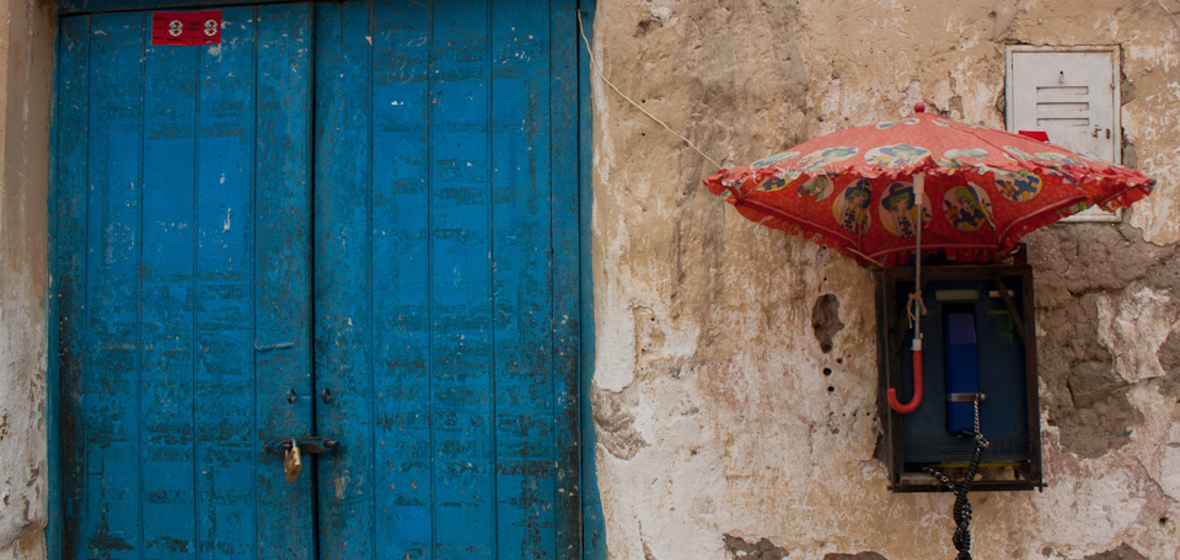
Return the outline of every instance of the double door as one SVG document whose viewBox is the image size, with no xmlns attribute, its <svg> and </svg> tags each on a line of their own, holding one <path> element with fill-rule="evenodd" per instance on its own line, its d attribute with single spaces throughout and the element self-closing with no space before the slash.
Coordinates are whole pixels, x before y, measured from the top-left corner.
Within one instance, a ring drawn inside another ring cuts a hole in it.
<svg viewBox="0 0 1180 560">
<path fill-rule="evenodd" d="M 68 558 L 573 558 L 580 549 L 578 415 L 578 178 L 574 7 L 528 1 L 465 1 L 280 4 L 221 8 L 221 42 L 198 47 L 152 45 L 152 12 L 120 12 L 62 17 L 58 61 L 55 258 L 62 430 L 63 557 Z M 327 453 L 304 454 L 301 473 L 286 482 L 282 444 L 334 440 Z"/>
</svg>

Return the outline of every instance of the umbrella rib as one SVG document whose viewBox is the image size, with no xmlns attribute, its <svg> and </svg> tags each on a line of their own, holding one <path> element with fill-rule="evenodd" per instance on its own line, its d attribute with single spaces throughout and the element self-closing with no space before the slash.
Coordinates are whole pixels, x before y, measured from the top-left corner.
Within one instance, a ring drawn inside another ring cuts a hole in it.
<svg viewBox="0 0 1180 560">
<path fill-rule="evenodd" d="M 786 213 L 774 207 L 757 201 L 745 199 L 740 199 L 732 203 L 736 206 L 744 206 L 752 208 L 774 217 L 796 224 L 811 227 L 826 235 L 839 239 L 846 243 L 850 243 L 853 241 L 840 233 L 827 227 Z"/>
<path fill-rule="evenodd" d="M 956 243 L 924 243 L 923 247 L 928 252 L 940 249 L 965 250 L 974 250 L 997 251 L 997 244 L 978 244 Z M 913 248 L 908 246 L 899 246 L 891 248 L 883 249 L 871 254 L 870 258 L 877 258 L 892 254 L 901 253 L 913 252 Z"/>
<path fill-rule="evenodd" d="M 1033 218 L 1049 212 L 1055 212 L 1059 210 L 1076 204 L 1080 202 L 1091 202 L 1085 196 L 1076 196 L 1069 199 L 1065 199 L 1060 203 L 1040 209 L 1034 212 L 1026 214 L 1018 220 L 1015 220 L 1004 229 L 999 236 L 1001 244 L 1013 229 Z"/>
<path fill-rule="evenodd" d="M 871 257 L 865 254 L 850 247 L 845 247 L 844 249 L 853 254 L 868 261 L 873 264 L 881 268 L 886 268 L 885 264 L 881 261 L 877 259 Z"/>
<path fill-rule="evenodd" d="M 972 136 L 979 140 L 980 142 L 999 150 L 1000 150 L 1009 155 L 1017 155 L 1015 154 L 1011 154 L 1010 151 L 999 145 L 983 137 L 970 127 L 960 125 L 963 132 Z M 1008 131 L 999 129 L 991 129 L 997 132 L 1002 132 L 1012 134 Z M 1018 135 L 1015 135 L 1018 139 L 1025 140 Z"/>
<path fill-rule="evenodd" d="M 789 215 L 773 207 L 754 201 L 748 201 L 744 199 L 739 199 L 733 204 L 736 206 L 746 206 L 760 211 L 768 215 L 768 217 L 775 217 L 795 224 L 808 226 L 819 230 L 826 235 L 839 238 L 843 238 L 843 236 L 835 231 L 818 224 Z M 845 246 L 836 248 L 845 250 L 865 260 L 882 268 L 885 268 L 884 263 L 879 260 L 869 256 L 849 246 Z M 848 241 L 845 237 L 843 241 Z"/>
</svg>

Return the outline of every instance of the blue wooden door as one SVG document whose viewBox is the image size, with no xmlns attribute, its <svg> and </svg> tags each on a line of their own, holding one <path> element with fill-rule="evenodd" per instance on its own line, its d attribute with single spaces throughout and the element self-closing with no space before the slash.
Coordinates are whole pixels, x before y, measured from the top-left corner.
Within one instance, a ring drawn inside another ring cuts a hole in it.
<svg viewBox="0 0 1180 560">
<path fill-rule="evenodd" d="M 285 4 L 224 8 L 221 45 L 163 48 L 150 45 L 150 11 L 66 16 L 60 26 L 55 231 L 62 417 L 63 555 L 67 558 L 573 558 L 580 554 L 578 392 L 578 186 L 574 7 L 547 3 L 454 1 Z M 339 439 L 335 452 L 308 458 L 295 483 L 284 482 L 280 456 L 266 452 L 267 445 L 284 437 L 312 435 Z"/>
<path fill-rule="evenodd" d="M 114 13 L 64 18 L 60 26 L 55 244 L 59 298 L 59 362 L 62 397 L 63 551 L 66 558 L 312 557 L 314 540 L 313 481 L 307 477 L 285 484 L 277 458 L 261 450 L 268 439 L 313 432 L 311 345 L 311 107 L 313 15 L 308 4 L 225 9 L 224 42 L 208 47 L 151 47 L 149 13 Z"/>
<path fill-rule="evenodd" d="M 577 417 L 578 295 L 575 14 L 573 3 L 453 0 L 432 2 L 347 2 L 316 5 L 315 292 L 317 390 L 331 390 L 331 400 L 317 403 L 317 430 L 340 437 L 341 450 L 319 461 L 319 520 L 322 555 L 340 559 L 364 557 L 373 549 L 388 558 L 573 558 L 579 550 Z"/>
</svg>

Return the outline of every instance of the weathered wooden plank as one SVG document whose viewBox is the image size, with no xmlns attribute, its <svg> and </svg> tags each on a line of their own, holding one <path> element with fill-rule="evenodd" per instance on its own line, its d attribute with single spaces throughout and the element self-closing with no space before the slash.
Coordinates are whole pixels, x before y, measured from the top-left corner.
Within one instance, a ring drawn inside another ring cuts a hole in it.
<svg viewBox="0 0 1180 560">
<path fill-rule="evenodd" d="M 255 246 L 256 329 L 254 334 L 257 387 L 258 440 L 256 444 L 258 499 L 258 558 L 307 559 L 316 558 L 313 505 L 314 469 L 307 465 L 294 483 L 285 482 L 281 456 L 264 453 L 263 446 L 281 438 L 314 434 L 311 353 L 311 112 L 312 8 L 311 4 L 263 5 L 257 8 L 257 130 L 255 219 L 258 225 Z"/>
<path fill-rule="evenodd" d="M 318 405 L 317 422 L 321 433 L 339 438 L 340 450 L 319 460 L 321 555 L 325 559 L 352 559 L 375 555 L 373 505 L 374 468 L 371 300 L 372 225 L 371 214 L 371 96 L 372 52 L 371 5 L 367 1 L 317 5 L 316 195 L 315 240 L 316 378 L 317 389 L 331 391 L 331 401 Z"/>
<path fill-rule="evenodd" d="M 320 458 L 321 551 L 335 556 L 572 557 L 577 543 L 577 440 L 578 216 L 574 66 L 571 44 L 547 53 L 546 5 L 438 5 L 436 12 L 412 3 L 320 5 L 318 157 L 317 288 L 319 387 L 333 391 L 331 403 L 320 403 L 319 433 L 345 437 L 338 456 Z M 282 482 L 278 458 L 260 452 L 271 437 L 310 432 L 308 260 L 308 129 L 306 105 L 309 6 L 227 10 L 224 45 L 150 52 L 145 159 L 142 320 L 144 345 L 126 346 L 147 368 L 131 381 L 142 390 L 136 409 L 144 421 L 132 441 L 143 443 L 142 493 L 144 554 L 151 557 L 254 555 L 269 557 L 312 555 L 309 495 L 316 459 L 307 458 L 304 477 L 294 486 Z M 198 53 L 201 69 L 196 148 L 196 194 L 182 180 L 162 191 L 167 174 L 192 176 L 177 144 L 193 141 L 182 120 L 185 81 L 167 82 L 164 66 L 184 53 Z M 104 254 L 66 250 L 58 266 L 75 274 L 61 279 L 63 336 L 87 315 L 86 295 L 114 289 L 109 280 L 88 281 L 80 257 L 108 267 Z M 76 556 L 87 554 L 91 535 L 107 550 L 129 547 L 103 518 L 81 516 L 69 535 Z M 198 483 L 194 544 L 184 536 L 184 485 L 166 476 L 184 468 L 185 451 L 201 450 L 187 484 Z M 70 363 L 63 343 L 63 395 L 99 392 L 98 381 Z M 117 503 L 98 493 L 67 493 L 66 514 Z M 86 176 L 74 183 L 83 203 L 61 196 L 58 220 L 86 215 Z M 80 488 L 94 480 L 81 447 L 71 455 Z M 87 31 L 79 22 L 73 36 L 63 24 L 63 42 L 84 55 Z M 109 314 L 93 328 L 92 342 L 117 329 L 118 314 Z M 108 425 L 87 433 L 82 417 L 66 433 L 110 438 Z M 70 96 L 86 79 L 60 83 L 63 115 Z M 185 411 L 195 418 L 196 442 L 183 440 Z M 114 399 L 86 397 L 75 402 L 109 408 Z M 573 17 L 552 12 L 551 22 L 572 29 Z M 187 234 L 168 226 L 190 213 Z M 254 351 L 282 342 L 295 342 L 290 350 Z M 188 359 L 188 404 L 181 374 Z M 85 116 L 87 98 L 74 109 Z M 73 235 L 85 244 L 85 227 Z"/>
<path fill-rule="evenodd" d="M 196 552 L 195 518 L 194 355 L 194 299 L 195 121 L 198 50 L 148 45 L 145 50 L 143 179 L 142 326 L 143 335 L 141 391 L 143 488 L 142 492 L 144 555 L 160 559 L 189 558 Z"/>
<path fill-rule="evenodd" d="M 56 269 L 58 293 L 58 358 L 61 411 L 62 550 L 65 558 L 76 558 L 85 547 L 85 520 L 88 504 L 86 491 L 86 431 L 84 402 L 87 310 L 87 280 L 88 152 L 90 16 L 62 18 L 59 31 L 57 94 L 58 136 L 55 174 L 57 225 L 55 242 L 57 253 Z"/>
<path fill-rule="evenodd" d="M 552 397 L 554 414 L 555 496 L 556 558 L 580 558 L 582 550 L 582 492 L 580 480 L 582 443 L 580 424 L 581 386 L 579 374 L 581 366 L 582 285 L 581 259 L 590 255 L 581 248 L 582 237 L 580 188 L 589 189 L 589 184 L 579 186 L 579 117 L 580 111 L 578 94 L 579 82 L 578 52 L 581 45 L 577 25 L 577 0 L 554 0 L 551 4 L 550 22 L 551 114 L 551 167 L 550 194 L 552 202 L 553 287 L 551 317 L 553 342 L 552 366 L 555 393 Z"/>
<path fill-rule="evenodd" d="M 594 423 L 588 397 L 590 393 L 595 355 L 594 293 L 593 289 L 591 217 L 593 205 L 592 172 L 591 162 L 593 150 L 591 72 L 589 56 L 581 36 L 583 28 L 589 40 L 593 41 L 593 20 L 597 0 L 577 0 L 577 16 L 583 22 L 577 27 L 578 35 L 574 36 L 578 82 L 577 111 L 578 170 L 577 175 L 579 207 L 579 312 L 578 331 L 580 342 L 579 377 L 578 375 L 580 405 L 576 407 L 579 417 L 578 428 L 580 461 L 577 478 L 580 482 L 581 520 L 577 526 L 582 532 L 582 550 L 579 556 L 588 560 L 605 560 L 607 556 L 604 519 L 598 490 L 595 462 L 595 438 Z"/>
<path fill-rule="evenodd" d="M 139 447 L 139 281 L 138 277 L 142 136 L 142 63 L 144 26 L 143 14 L 106 14 L 93 17 L 90 70 L 89 177 L 87 270 L 89 315 L 82 389 L 86 444 L 86 496 L 81 533 L 86 536 L 85 548 L 111 558 L 137 558 L 141 552 L 141 533 Z"/>
<path fill-rule="evenodd" d="M 432 353 L 435 357 L 432 373 L 435 521 L 435 556 L 442 558 L 483 558 L 495 555 L 495 507 L 493 377 L 491 320 L 489 166 L 489 64 L 488 9 L 486 3 L 454 0 L 434 2 L 434 79 L 432 84 L 431 145 L 431 285 Z"/>
<path fill-rule="evenodd" d="M 208 9 L 223 6 L 242 5 L 241 0 L 62 0 L 57 3 L 58 14 L 65 15 L 122 11 L 145 10 L 193 10 Z M 253 4 L 286 3 L 290 0 L 252 0 Z"/>
<path fill-rule="evenodd" d="M 430 7 L 407 2 L 378 2 L 374 4 L 373 133 L 373 248 L 374 374 L 376 546 L 380 556 L 395 558 L 427 558 L 432 553 L 431 474 L 430 332 L 429 286 L 429 155 Z"/>
<path fill-rule="evenodd" d="M 552 354 L 552 288 L 550 188 L 550 146 L 549 20 L 538 15 L 547 13 L 548 1 L 495 1 L 492 19 L 492 108 L 491 182 L 493 211 L 495 354 L 494 406 L 496 414 L 496 477 L 498 554 L 500 558 L 554 558 L 556 542 L 553 516 L 555 495 Z"/>
<path fill-rule="evenodd" d="M 197 111 L 196 251 L 195 394 L 197 449 L 197 555 L 204 557 L 252 556 L 256 554 L 255 481 L 257 434 L 255 418 L 253 234 L 254 136 L 254 8 L 236 8 L 223 10 L 222 44 L 200 48 L 200 78 Z"/>
</svg>

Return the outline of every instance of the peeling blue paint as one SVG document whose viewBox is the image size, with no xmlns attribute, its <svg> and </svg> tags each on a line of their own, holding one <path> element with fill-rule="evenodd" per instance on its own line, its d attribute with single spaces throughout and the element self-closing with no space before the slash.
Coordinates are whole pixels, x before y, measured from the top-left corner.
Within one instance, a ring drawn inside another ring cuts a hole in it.
<svg viewBox="0 0 1180 560">
<path fill-rule="evenodd" d="M 577 557 L 583 546 L 583 402 L 589 329 L 588 120 L 572 117 L 587 108 L 580 86 L 574 2 L 417 5 L 352 2 L 343 4 L 289 4 L 225 9 L 225 41 L 218 49 L 149 47 L 147 13 L 125 12 L 64 17 L 60 35 L 54 228 L 60 391 L 60 490 L 61 557 L 174 558 L 212 555 L 355 557 L 395 551 L 439 557 Z M 341 439 L 337 453 L 316 457 L 293 486 L 282 481 L 281 459 L 262 451 L 275 438 L 316 433 Z M 93 10 L 95 3 L 66 3 L 62 13 Z"/>
</svg>

